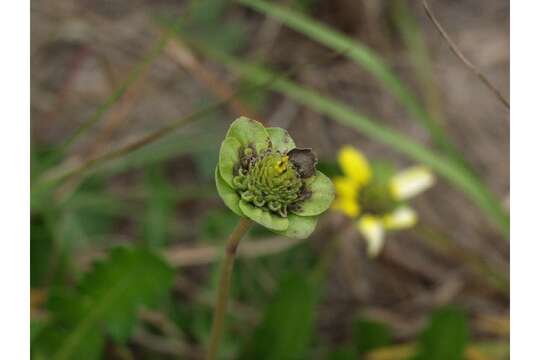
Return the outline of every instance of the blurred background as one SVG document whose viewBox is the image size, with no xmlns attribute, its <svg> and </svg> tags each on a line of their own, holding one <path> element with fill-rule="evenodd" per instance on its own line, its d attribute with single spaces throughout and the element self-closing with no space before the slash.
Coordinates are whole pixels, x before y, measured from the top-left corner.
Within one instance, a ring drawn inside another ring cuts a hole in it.
<svg viewBox="0 0 540 360">
<path fill-rule="evenodd" d="M 284 0 L 280 1 L 176 0 L 34 0 L 31 5 L 31 184 L 31 309 L 32 357 L 38 359 L 202 359 L 209 336 L 217 276 L 224 242 L 238 220 L 217 195 L 213 179 L 219 148 L 229 124 L 241 114 L 288 130 L 299 147 L 312 147 L 319 157 L 320 168 L 332 177 L 338 173 L 336 154 L 343 145 L 353 145 L 371 160 L 389 162 L 399 170 L 418 163 L 431 167 L 438 179 L 434 187 L 412 201 L 420 219 L 414 228 L 387 235 L 383 251 L 376 259 L 366 256 L 365 242 L 350 220 L 328 210 L 309 239 L 301 241 L 282 238 L 256 226 L 243 241 L 234 272 L 231 303 L 220 357 L 226 359 L 499 359 L 508 358 L 509 315 L 508 244 L 509 166 L 509 111 L 453 53 L 425 13 L 421 1 L 389 0 Z M 430 1 L 432 11 L 464 54 L 507 96 L 509 92 L 509 2 L 502 0 Z"/>
</svg>

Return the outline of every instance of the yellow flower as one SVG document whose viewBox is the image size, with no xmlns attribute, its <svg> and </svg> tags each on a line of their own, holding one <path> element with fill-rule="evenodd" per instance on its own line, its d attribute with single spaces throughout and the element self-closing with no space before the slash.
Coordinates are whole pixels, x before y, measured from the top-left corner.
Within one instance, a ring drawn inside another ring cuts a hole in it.
<svg viewBox="0 0 540 360">
<path fill-rule="evenodd" d="M 338 155 L 338 161 L 346 177 L 347 178 L 361 186 L 365 185 L 367 183 L 371 180 L 372 174 L 370 165 L 365 156 L 361 152 L 357 151 L 354 147 L 350 146 L 344 146 L 340 151 Z"/>
<path fill-rule="evenodd" d="M 415 166 L 393 174 L 378 171 L 372 167 L 364 155 L 352 146 L 345 146 L 339 151 L 338 162 L 345 176 L 333 178 L 336 191 L 336 198 L 331 208 L 342 213 L 356 221 L 357 228 L 364 237 L 367 243 L 367 251 L 369 256 L 373 257 L 379 254 L 384 244 L 384 235 L 386 231 L 404 229 L 414 226 L 417 221 L 417 216 L 415 211 L 403 202 L 426 190 L 434 184 L 435 178 L 431 171 L 425 166 Z"/>
</svg>

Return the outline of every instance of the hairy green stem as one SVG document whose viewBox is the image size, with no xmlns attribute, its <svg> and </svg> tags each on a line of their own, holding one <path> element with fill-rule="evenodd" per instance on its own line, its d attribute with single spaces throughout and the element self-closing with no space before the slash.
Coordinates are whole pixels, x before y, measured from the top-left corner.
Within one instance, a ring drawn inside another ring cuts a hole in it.
<svg viewBox="0 0 540 360">
<path fill-rule="evenodd" d="M 224 320 L 228 301 L 231 277 L 238 245 L 241 239 L 252 225 L 252 221 L 246 218 L 242 217 L 236 227 L 227 240 L 224 259 L 221 269 L 219 285 L 217 297 L 214 310 L 213 321 L 208 350 L 206 360 L 212 360 L 216 358 L 223 330 Z"/>
</svg>

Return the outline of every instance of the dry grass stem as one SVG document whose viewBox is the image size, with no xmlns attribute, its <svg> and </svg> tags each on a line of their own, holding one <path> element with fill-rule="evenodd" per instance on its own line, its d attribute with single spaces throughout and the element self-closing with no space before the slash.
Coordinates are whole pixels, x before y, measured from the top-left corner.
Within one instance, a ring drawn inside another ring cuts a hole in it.
<svg viewBox="0 0 540 360">
<path fill-rule="evenodd" d="M 447 43 L 452 51 L 468 69 L 474 73 L 481 81 L 497 98 L 509 111 L 510 105 L 508 100 L 506 98 L 501 92 L 471 61 L 466 58 L 459 48 L 453 41 L 446 32 L 431 10 L 426 0 L 423 0 L 423 6 L 428 17 L 435 26 L 440 34 Z"/>
</svg>

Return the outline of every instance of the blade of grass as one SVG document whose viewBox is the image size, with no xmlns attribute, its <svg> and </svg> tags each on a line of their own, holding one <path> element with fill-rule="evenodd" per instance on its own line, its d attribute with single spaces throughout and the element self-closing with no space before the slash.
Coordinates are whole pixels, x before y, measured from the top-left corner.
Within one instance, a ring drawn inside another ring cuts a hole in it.
<svg viewBox="0 0 540 360">
<path fill-rule="evenodd" d="M 505 295 L 509 295 L 509 279 L 507 274 L 504 270 L 502 271 L 489 263 L 482 254 L 464 248 L 442 231 L 431 225 L 420 222 L 413 230 L 415 234 L 424 239 L 425 243 L 433 250 L 445 256 L 451 256 L 464 263 L 468 267 L 480 278 L 483 284 L 487 284 Z"/>
<path fill-rule="evenodd" d="M 421 88 L 425 106 L 430 114 L 432 118 L 444 123 L 444 116 L 441 106 L 440 93 L 435 83 L 432 62 L 431 64 L 430 55 L 426 43 L 418 23 L 411 12 L 409 3 L 398 0 L 393 0 L 392 5 L 392 18 L 400 34 L 407 49 L 407 53 L 414 68 Z"/>
<path fill-rule="evenodd" d="M 147 135 L 124 146 L 119 148 L 92 158 L 78 165 L 66 169 L 49 177 L 41 178 L 36 184 L 32 186 L 32 191 L 43 191 L 51 188 L 73 176 L 79 176 L 84 173 L 97 166 L 112 160 L 120 158 L 156 141 L 172 133 L 183 125 L 186 125 L 218 109 L 226 103 L 226 100 L 214 104 L 203 109 L 195 112 L 188 116 L 171 122 L 167 125 Z"/>
<path fill-rule="evenodd" d="M 211 134 L 193 133 L 191 132 L 177 136 L 171 136 L 155 143 L 149 147 L 143 148 L 122 158 L 104 165 L 91 171 L 92 174 L 96 173 L 102 176 L 109 176 L 128 171 L 132 169 L 145 167 L 170 160 L 170 159 L 190 153 L 196 153 L 217 143 L 220 138 L 216 132 Z"/>
<path fill-rule="evenodd" d="M 220 80 L 217 75 L 201 63 L 191 54 L 190 50 L 176 39 L 169 43 L 164 52 L 172 59 L 192 74 L 194 78 L 207 88 L 218 98 L 227 98 L 235 91 L 226 83 Z M 250 106 L 240 99 L 236 99 L 230 102 L 229 109 L 233 114 L 246 116 L 250 118 L 262 119 Z"/>
<path fill-rule="evenodd" d="M 107 162 L 111 160 L 120 158 L 147 145 L 151 144 L 160 139 L 172 133 L 179 128 L 192 122 L 200 119 L 222 108 L 238 97 L 270 88 L 271 84 L 276 81 L 281 77 L 289 76 L 310 63 L 306 62 L 295 66 L 289 71 L 269 77 L 266 77 L 264 81 L 240 89 L 230 95 L 230 96 L 212 104 L 183 118 L 171 122 L 167 125 L 133 142 L 104 154 L 98 155 L 80 164 L 70 166 L 62 163 L 59 167 L 61 171 L 55 171 L 51 174 L 40 177 L 35 183 L 31 184 L 31 190 L 32 194 L 49 190 L 65 180 L 74 176 L 78 176 L 97 166 Z M 333 53 L 324 60 L 330 60 L 344 53 Z M 173 27 L 169 30 L 173 33 L 177 29 Z"/>
<path fill-rule="evenodd" d="M 145 203 L 144 215 L 142 219 L 142 227 L 143 237 L 146 245 L 157 248 L 164 246 L 167 243 L 171 228 L 170 221 L 173 217 L 175 205 L 174 199 L 168 196 L 174 189 L 165 173 L 163 164 L 155 164 L 145 168 L 145 173 L 143 185 L 150 196 Z"/>
<path fill-rule="evenodd" d="M 126 78 L 120 85 L 72 134 L 58 146 L 51 148 L 42 166 L 45 168 L 51 167 L 60 160 L 73 143 L 88 130 L 94 126 L 110 108 L 118 102 L 130 88 L 146 71 L 153 62 L 162 52 L 174 32 L 172 30 L 165 33 L 156 44 L 149 52 L 131 71 Z"/>
<path fill-rule="evenodd" d="M 97 123 L 102 117 L 126 92 L 139 78 L 160 54 L 167 44 L 173 33 L 173 31 L 169 31 L 164 33 L 153 48 L 149 52 L 130 72 L 127 77 L 113 93 L 75 130 L 60 146 L 58 150 L 59 152 L 63 152 L 68 148 L 81 136 L 89 129 Z"/>
<path fill-rule="evenodd" d="M 317 22 L 304 15 L 287 8 L 258 0 L 235 0 L 252 9 L 274 18 L 291 28 L 320 43 L 338 52 L 344 52 L 344 55 L 372 74 L 376 78 L 402 103 L 409 113 L 427 129 L 435 144 L 448 155 L 460 161 L 463 159 L 459 152 L 447 137 L 438 123 L 434 121 L 418 101 L 412 91 L 405 86 L 378 55 L 374 51 L 325 25 Z"/>
<path fill-rule="evenodd" d="M 167 125 L 147 135 L 124 146 L 106 153 L 98 155 L 80 164 L 66 167 L 62 165 L 59 166 L 60 171 L 46 174 L 38 179 L 31 187 L 32 193 L 36 193 L 49 190 L 65 180 L 75 176 L 79 176 L 96 167 L 109 161 L 123 157 L 137 150 L 155 142 L 172 133 L 179 128 L 202 118 L 220 109 L 225 106 L 232 100 L 243 94 L 258 91 L 267 88 L 271 82 L 276 80 L 277 76 L 264 82 L 238 90 L 229 97 L 208 106 L 187 116 L 171 122 Z"/>
<path fill-rule="evenodd" d="M 205 49 L 209 55 L 223 62 L 236 72 L 253 81 L 266 81 L 271 78 L 276 80 L 270 83 L 270 87 L 275 91 L 279 92 L 320 113 L 328 116 L 332 119 L 344 125 L 352 128 L 364 134 L 374 140 L 384 144 L 413 159 L 429 166 L 451 184 L 469 197 L 485 214 L 491 220 L 497 225 L 506 238 L 508 237 L 509 225 L 508 216 L 497 199 L 487 188 L 477 176 L 458 162 L 431 150 L 411 140 L 406 136 L 399 133 L 382 125 L 380 120 L 367 117 L 358 113 L 348 105 L 321 95 L 314 91 L 293 82 L 282 77 L 278 77 L 273 73 L 261 67 L 241 61 L 230 56 L 207 49 Z"/>
</svg>

